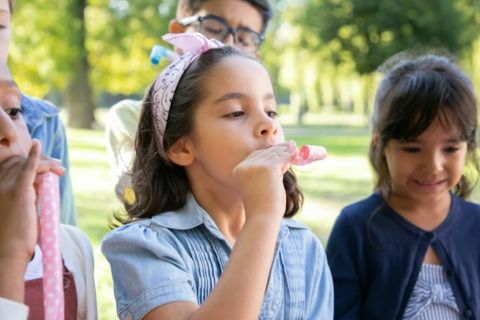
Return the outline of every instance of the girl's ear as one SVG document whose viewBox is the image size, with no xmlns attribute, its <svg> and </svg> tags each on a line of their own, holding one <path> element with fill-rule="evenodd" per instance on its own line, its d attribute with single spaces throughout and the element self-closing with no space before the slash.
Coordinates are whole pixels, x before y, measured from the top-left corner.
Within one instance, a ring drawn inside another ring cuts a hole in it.
<svg viewBox="0 0 480 320">
<path fill-rule="evenodd" d="M 179 139 L 171 146 L 167 152 L 167 155 L 170 161 L 180 166 L 187 166 L 191 164 L 194 160 L 194 156 L 192 150 L 193 150 L 190 139 L 187 137 L 183 137 Z"/>
<path fill-rule="evenodd" d="M 181 33 L 185 32 L 185 27 L 181 24 L 175 19 L 174 19 L 169 22 L 169 27 L 168 29 L 170 33 Z"/>
</svg>

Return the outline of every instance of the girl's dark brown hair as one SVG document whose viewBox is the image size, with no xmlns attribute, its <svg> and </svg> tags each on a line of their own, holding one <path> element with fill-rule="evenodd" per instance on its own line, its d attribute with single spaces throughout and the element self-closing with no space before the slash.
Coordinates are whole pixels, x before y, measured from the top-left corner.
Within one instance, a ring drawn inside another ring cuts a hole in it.
<svg viewBox="0 0 480 320">
<path fill-rule="evenodd" d="M 132 205 L 124 204 L 127 212 L 127 217 L 116 216 L 117 221 L 124 224 L 131 222 L 139 218 L 148 218 L 163 212 L 177 210 L 183 207 L 186 203 L 187 197 L 191 190 L 189 182 L 184 168 L 164 159 L 159 153 L 155 139 L 155 131 L 152 114 L 152 106 L 151 99 L 153 91 L 153 85 L 144 99 L 135 144 L 135 156 L 131 174 L 136 201 Z M 204 98 L 205 91 L 203 84 L 209 70 L 218 63 L 229 56 L 241 56 L 247 59 L 253 59 L 237 49 L 228 46 L 207 51 L 184 72 L 176 88 L 169 113 L 168 120 L 164 136 L 163 144 L 166 152 L 179 138 L 187 135 L 192 131 L 193 119 L 196 108 Z M 287 195 L 287 200 L 285 217 L 291 217 L 300 209 L 303 199 L 303 195 L 299 189 L 294 173 L 289 170 L 284 176 L 283 182 Z"/>
<path fill-rule="evenodd" d="M 10 14 L 13 14 L 14 8 L 15 0 L 8 0 L 9 10 L 10 10 Z"/>
<path fill-rule="evenodd" d="M 378 88 L 372 118 L 372 130 L 374 137 L 370 145 L 369 156 L 370 162 L 376 175 L 375 190 L 380 191 L 386 200 L 391 192 L 391 181 L 384 153 L 385 145 L 392 139 L 408 140 L 417 137 L 427 130 L 435 119 L 439 119 L 441 125 L 445 128 L 455 127 L 459 129 L 461 139 L 467 142 L 468 158 L 467 164 L 470 165 L 453 191 L 459 196 L 464 198 L 468 196 L 478 181 L 479 163 L 475 150 L 476 146 L 477 111 L 476 100 L 472 83 L 459 67 L 445 57 L 433 55 L 426 55 L 418 58 L 405 61 L 398 64 L 385 75 Z"/>
</svg>

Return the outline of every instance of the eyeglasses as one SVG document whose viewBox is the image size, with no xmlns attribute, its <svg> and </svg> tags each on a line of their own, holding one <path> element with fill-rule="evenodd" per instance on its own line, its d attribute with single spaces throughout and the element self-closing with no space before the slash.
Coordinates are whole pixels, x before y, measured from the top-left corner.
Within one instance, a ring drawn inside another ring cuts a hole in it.
<svg viewBox="0 0 480 320">
<path fill-rule="evenodd" d="M 201 33 L 210 39 L 212 38 L 224 42 L 230 33 L 233 35 L 235 46 L 243 51 L 250 53 L 256 52 L 264 40 L 264 36 L 260 33 L 253 30 L 247 27 L 234 28 L 228 25 L 224 19 L 214 15 L 209 15 L 205 16 L 192 16 L 181 19 L 179 23 L 186 26 L 197 24 L 197 31 Z"/>
</svg>

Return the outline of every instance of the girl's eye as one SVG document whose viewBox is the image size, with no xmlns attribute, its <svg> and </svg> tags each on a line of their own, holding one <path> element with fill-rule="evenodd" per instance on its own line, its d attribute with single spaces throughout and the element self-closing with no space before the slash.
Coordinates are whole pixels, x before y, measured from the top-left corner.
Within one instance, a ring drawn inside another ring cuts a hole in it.
<svg viewBox="0 0 480 320">
<path fill-rule="evenodd" d="M 450 153 L 454 153 L 460 149 L 459 147 L 449 146 L 451 147 L 446 147 L 444 150 L 445 152 Z"/>
<path fill-rule="evenodd" d="M 416 147 L 403 147 L 401 148 L 404 152 L 411 153 L 415 153 L 420 151 L 420 148 Z"/>
<path fill-rule="evenodd" d="M 234 111 L 236 112 L 229 113 L 227 116 L 227 117 L 232 118 L 237 118 L 243 116 L 245 113 L 242 111 Z"/>
<path fill-rule="evenodd" d="M 10 118 L 14 120 L 18 118 L 22 111 L 21 108 L 12 108 L 10 109 L 6 109 L 5 111 L 9 116 Z"/>
<path fill-rule="evenodd" d="M 268 111 L 266 112 L 268 116 L 272 118 L 276 118 L 278 114 L 276 111 Z"/>
</svg>

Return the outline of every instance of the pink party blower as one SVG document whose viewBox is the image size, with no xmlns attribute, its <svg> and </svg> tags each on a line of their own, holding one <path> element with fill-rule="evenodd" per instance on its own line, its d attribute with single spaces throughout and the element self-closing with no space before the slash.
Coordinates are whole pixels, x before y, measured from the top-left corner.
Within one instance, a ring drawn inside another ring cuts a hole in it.
<svg viewBox="0 0 480 320">
<path fill-rule="evenodd" d="M 295 165 L 306 165 L 316 161 L 325 159 L 327 156 L 327 152 L 325 148 L 321 146 L 305 145 L 301 146 L 290 162 Z"/>
<path fill-rule="evenodd" d="M 47 173 L 43 175 L 39 190 L 38 206 L 40 217 L 40 245 L 43 255 L 43 289 L 45 320 L 57 320 L 64 319 L 63 271 L 59 242 L 59 222 L 60 212 L 59 181 L 58 176 L 52 173 Z"/>
</svg>

